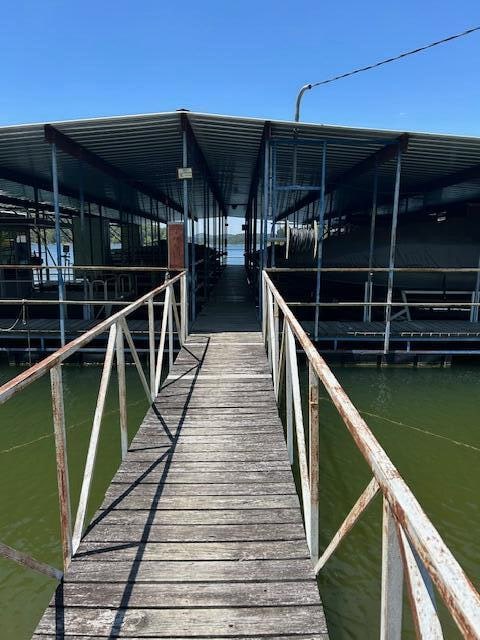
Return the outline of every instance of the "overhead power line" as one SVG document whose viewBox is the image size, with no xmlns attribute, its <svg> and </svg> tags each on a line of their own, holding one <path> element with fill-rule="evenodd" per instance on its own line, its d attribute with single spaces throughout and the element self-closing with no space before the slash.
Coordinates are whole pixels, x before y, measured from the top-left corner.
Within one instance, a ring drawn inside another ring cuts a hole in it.
<svg viewBox="0 0 480 640">
<path fill-rule="evenodd" d="M 304 85 L 300 90 L 297 97 L 296 104 L 295 120 L 299 121 L 301 98 L 306 91 L 315 87 L 331 83 L 384 65 L 418 53 L 465 36 L 472 34 L 473 32 L 480 31 L 480 26 L 475 26 L 464 31 L 436 41 L 426 45 L 400 54 L 380 61 L 376 63 L 363 67 L 355 69 L 349 72 L 342 74 L 320 81 Z"/>
</svg>

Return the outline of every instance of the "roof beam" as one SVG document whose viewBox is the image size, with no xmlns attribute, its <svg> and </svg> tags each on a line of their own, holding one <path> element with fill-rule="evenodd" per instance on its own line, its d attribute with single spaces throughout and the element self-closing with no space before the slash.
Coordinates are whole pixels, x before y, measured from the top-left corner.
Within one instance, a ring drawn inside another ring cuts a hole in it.
<svg viewBox="0 0 480 640">
<path fill-rule="evenodd" d="M 211 170 L 204 154 L 198 142 L 189 119 L 187 113 L 181 112 L 181 118 L 182 130 L 186 131 L 188 136 L 194 147 L 204 171 L 207 182 L 212 193 L 225 217 L 228 215 L 226 205 L 221 190 L 217 181 Z"/>
<path fill-rule="evenodd" d="M 247 215 L 250 210 L 255 196 L 257 192 L 260 178 L 261 161 L 264 153 L 267 139 L 271 136 L 271 121 L 265 121 L 259 146 L 256 160 L 250 183 L 248 200 L 246 209 Z"/>
<path fill-rule="evenodd" d="M 422 194 L 463 183 L 472 180 L 476 180 L 480 179 L 480 163 L 454 173 L 434 179 L 414 187 L 411 191 L 420 194 Z"/>
<path fill-rule="evenodd" d="M 52 192 L 52 180 L 30 174 L 2 167 L 0 167 L 0 179 L 28 186 L 35 187 L 43 191 Z M 166 222 L 164 217 L 158 218 L 154 215 L 135 207 L 120 204 L 114 200 L 103 196 L 98 196 L 84 191 L 84 198 L 86 202 L 89 202 L 118 211 L 122 210 L 139 216 L 157 221 Z M 70 187 L 59 181 L 59 192 L 61 195 L 73 198 L 78 201 L 80 200 L 79 190 Z"/>
<path fill-rule="evenodd" d="M 132 178 L 126 173 L 103 159 L 51 125 L 47 124 L 44 127 L 45 140 L 52 144 L 54 143 L 59 149 L 71 156 L 79 159 L 114 179 L 119 181 L 144 194 L 179 212 L 183 212 L 181 205 L 175 201 L 162 191 Z"/>
<path fill-rule="evenodd" d="M 325 190 L 326 195 L 336 190 L 339 186 L 367 173 L 373 169 L 395 158 L 398 150 L 406 151 L 408 147 L 409 135 L 405 132 L 395 140 L 387 144 L 337 177 Z M 279 214 L 276 219 L 277 221 L 285 218 L 319 199 L 319 191 L 309 191 L 305 196 Z"/>
</svg>

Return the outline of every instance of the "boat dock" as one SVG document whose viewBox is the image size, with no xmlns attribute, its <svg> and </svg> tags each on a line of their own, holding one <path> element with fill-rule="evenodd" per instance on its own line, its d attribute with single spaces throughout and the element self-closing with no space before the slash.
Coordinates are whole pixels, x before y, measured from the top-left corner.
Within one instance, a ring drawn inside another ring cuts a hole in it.
<svg viewBox="0 0 480 640">
<path fill-rule="evenodd" d="M 36 631 L 36 638 L 74 636 L 196 637 L 246 637 L 265 636 L 327 639 L 327 629 L 303 527 L 300 509 L 259 326 L 242 267 L 229 267 L 177 358 L 154 403 L 145 418 L 108 490 L 105 500 L 86 533 L 59 588 Z"/>
</svg>

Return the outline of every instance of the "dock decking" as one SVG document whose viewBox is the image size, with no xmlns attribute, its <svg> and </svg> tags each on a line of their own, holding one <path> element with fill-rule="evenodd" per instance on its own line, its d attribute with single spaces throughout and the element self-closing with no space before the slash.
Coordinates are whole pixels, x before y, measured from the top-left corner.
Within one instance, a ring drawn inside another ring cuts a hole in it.
<svg viewBox="0 0 480 640">
<path fill-rule="evenodd" d="M 287 638 L 327 640 L 328 636 L 323 611 L 306 542 L 301 513 L 277 409 L 262 339 L 241 267 L 227 267 L 212 298 L 181 351 L 152 408 L 148 412 L 123 461 L 60 586 L 38 626 L 34 637 L 227 638 Z"/>
</svg>

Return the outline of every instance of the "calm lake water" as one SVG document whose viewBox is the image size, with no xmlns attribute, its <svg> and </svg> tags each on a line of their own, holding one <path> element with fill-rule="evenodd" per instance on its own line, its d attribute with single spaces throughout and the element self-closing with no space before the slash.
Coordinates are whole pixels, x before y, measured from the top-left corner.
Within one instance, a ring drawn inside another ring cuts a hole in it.
<svg viewBox="0 0 480 640">
<path fill-rule="evenodd" d="M 336 373 L 469 576 L 478 588 L 480 584 L 478 537 L 480 518 L 478 491 L 480 484 L 479 367 L 455 367 L 451 369 L 337 369 Z M 0 540 L 59 567 L 61 563 L 54 450 L 48 376 L 0 408 Z M 369 640 L 378 636 L 381 542 L 381 504 L 378 498 L 327 566 L 319 579 L 332 640 L 354 639 Z M 321 544 L 323 548 L 370 479 L 367 467 L 331 404 L 322 392 L 321 417 Z M 54 591 L 54 582 L 0 559 L 0 637 L 4 640 L 28 639 Z M 78 497 L 101 368 L 66 366 L 64 372 L 68 438 L 68 451 L 74 509 Z M 99 504 L 120 459 L 120 449 L 115 379 L 113 379 L 108 399 L 89 512 L 89 518 Z M 130 432 L 132 436 L 146 410 L 146 403 L 135 371 L 128 367 L 127 376 Z M 0 371 L 0 382 L 11 378 L 17 370 L 4 366 Z M 445 638 L 457 638 L 452 626 L 446 625 Z M 408 607 L 404 607 L 407 628 L 411 629 Z M 408 630 L 404 637 L 414 637 Z"/>
</svg>

